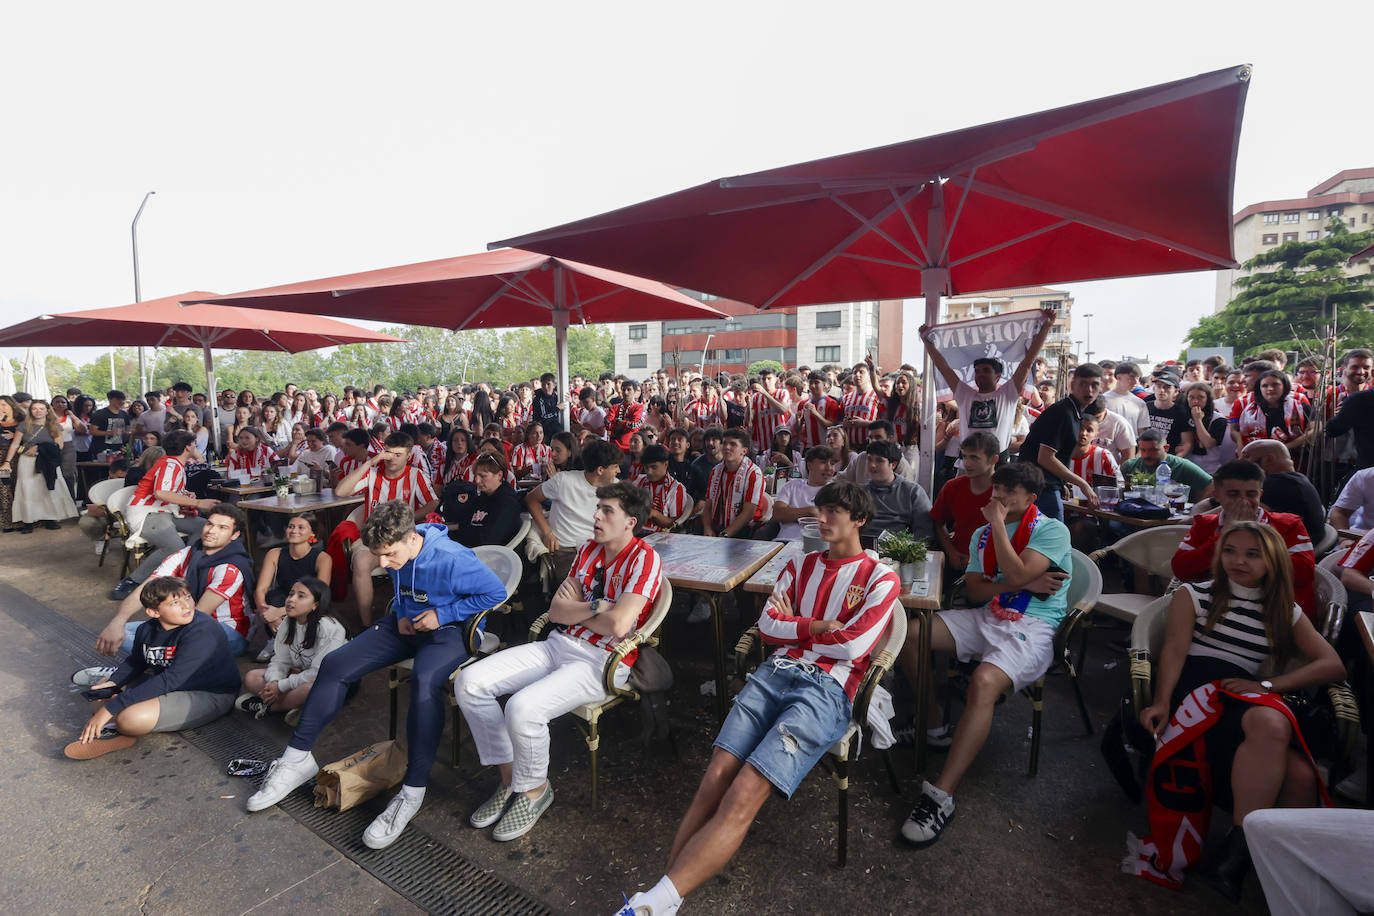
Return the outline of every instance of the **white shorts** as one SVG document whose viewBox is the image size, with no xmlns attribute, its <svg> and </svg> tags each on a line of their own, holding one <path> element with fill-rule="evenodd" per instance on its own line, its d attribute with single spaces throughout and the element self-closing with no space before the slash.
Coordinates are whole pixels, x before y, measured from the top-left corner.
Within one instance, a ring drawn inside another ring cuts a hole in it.
<svg viewBox="0 0 1374 916">
<path fill-rule="evenodd" d="M 1011 679 L 1014 690 L 1018 691 L 1032 684 L 1048 670 L 1052 663 L 1055 627 L 1045 621 L 1029 616 L 1013 621 L 999 619 L 986 606 L 974 609 L 940 611 L 937 615 L 948 627 L 954 639 L 957 658 L 962 662 L 981 656 L 982 661 L 994 665 Z"/>
</svg>

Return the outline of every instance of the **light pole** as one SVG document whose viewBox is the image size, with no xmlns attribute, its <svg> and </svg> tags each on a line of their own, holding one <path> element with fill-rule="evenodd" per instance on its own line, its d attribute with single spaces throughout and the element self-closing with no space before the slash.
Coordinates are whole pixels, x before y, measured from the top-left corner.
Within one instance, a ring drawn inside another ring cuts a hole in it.
<svg viewBox="0 0 1374 916">
<path fill-rule="evenodd" d="M 1091 332 L 1090 327 L 1091 323 L 1092 313 L 1084 313 L 1082 317 L 1085 319 L 1085 341 L 1086 343 L 1085 354 L 1087 361 L 1091 362 L 1093 352 L 1091 349 Z"/>
<path fill-rule="evenodd" d="M 142 302 L 140 282 L 137 231 L 138 222 L 149 198 L 154 195 L 156 191 L 149 191 L 145 195 L 136 213 L 131 225 L 131 230 L 135 295 L 135 302 Z M 138 349 L 138 359 L 140 391 L 135 393 L 135 398 L 140 397 L 148 388 L 145 359 L 145 348 L 141 345 Z"/>
<path fill-rule="evenodd" d="M 714 335 L 709 333 L 703 348 L 700 369 L 702 375 L 705 376 L 705 365 L 710 342 Z"/>
</svg>

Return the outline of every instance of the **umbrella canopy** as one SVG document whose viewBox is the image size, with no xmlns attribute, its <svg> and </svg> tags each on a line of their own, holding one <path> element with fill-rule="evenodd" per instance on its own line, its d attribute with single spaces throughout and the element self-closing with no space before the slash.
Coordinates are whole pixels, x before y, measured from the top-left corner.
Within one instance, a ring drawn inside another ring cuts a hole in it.
<svg viewBox="0 0 1374 916">
<path fill-rule="evenodd" d="M 373 342 L 399 342 L 398 338 L 332 320 L 213 305 L 181 306 L 180 301 L 215 297 L 215 293 L 196 291 L 118 307 L 45 315 L 0 330 L 0 346 L 39 344 L 69 346 L 158 346 L 199 347 L 203 353 L 207 390 L 213 407 L 215 388 L 211 348 L 297 352 L 345 344 Z M 210 423 L 211 432 L 218 442 L 218 423 Z"/>
<path fill-rule="evenodd" d="M 1374 245 L 1372 245 L 1351 256 L 1348 260 L 1348 264 L 1353 264 L 1357 261 L 1372 257 L 1374 257 Z"/>
<path fill-rule="evenodd" d="M 935 324 L 941 295 L 1055 282 L 1235 267 L 1231 241 L 1232 189 L 1241 118 L 1251 70 L 1246 65 L 1092 101 L 921 139 L 713 182 L 594 217 L 499 243 L 579 259 L 765 307 L 925 296 L 927 323 Z M 922 477 L 929 484 L 933 385 L 926 385 Z"/>
<path fill-rule="evenodd" d="M 12 369 L 12 364 L 8 357 L 0 356 L 0 395 L 13 395 L 18 389 L 15 388 Z"/>
<path fill-rule="evenodd" d="M 570 323 L 607 323 L 634 320 L 727 317 L 723 313 L 661 283 L 586 264 L 519 250 L 500 250 L 291 284 L 214 298 L 191 298 L 187 300 L 355 318 L 382 318 L 455 330 L 553 325 L 556 330 L 559 392 L 567 391 L 567 329 Z"/>
<path fill-rule="evenodd" d="M 51 397 L 50 389 L 46 376 L 45 359 L 38 349 L 30 347 L 26 351 L 23 363 L 23 390 L 29 393 L 36 400 L 50 401 Z"/>
</svg>

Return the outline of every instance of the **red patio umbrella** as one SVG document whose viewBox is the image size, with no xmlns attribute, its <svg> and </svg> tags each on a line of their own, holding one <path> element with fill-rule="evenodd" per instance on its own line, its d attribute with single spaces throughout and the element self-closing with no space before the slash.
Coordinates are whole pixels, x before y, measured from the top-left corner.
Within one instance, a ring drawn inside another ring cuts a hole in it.
<svg viewBox="0 0 1374 916">
<path fill-rule="evenodd" d="M 612 212 L 497 243 L 595 263 L 765 307 L 925 296 L 927 323 L 936 323 L 941 295 L 1066 281 L 1235 267 L 1231 242 L 1232 188 L 1241 118 L 1251 70 L 1246 65 L 1092 101 L 898 144 L 711 182 Z M 933 385 L 926 385 L 922 479 L 931 484 Z"/>
<path fill-rule="evenodd" d="M 214 297 L 214 293 L 196 291 L 118 307 L 45 315 L 0 330 L 0 346 L 159 346 L 198 347 L 202 349 L 208 395 L 213 406 L 216 389 L 211 348 L 295 352 L 353 343 L 378 342 L 400 342 L 399 338 L 328 319 L 309 318 L 299 315 L 213 305 L 181 306 L 180 301 Z M 218 445 L 218 423 L 210 424 L 212 435 Z"/>
<path fill-rule="evenodd" d="M 502 250 L 362 272 L 215 297 L 186 297 L 186 301 L 213 302 L 240 306 L 356 318 L 389 319 L 456 330 L 554 325 L 559 392 L 567 391 L 567 330 L 570 322 L 597 323 L 684 318 L 725 318 L 724 314 L 663 284 L 586 264 L 519 250 Z"/>
<path fill-rule="evenodd" d="M 1352 265 L 1356 262 L 1367 258 L 1374 257 L 1374 245 L 1372 245 L 1356 253 L 1349 258 L 1347 263 Z"/>
</svg>

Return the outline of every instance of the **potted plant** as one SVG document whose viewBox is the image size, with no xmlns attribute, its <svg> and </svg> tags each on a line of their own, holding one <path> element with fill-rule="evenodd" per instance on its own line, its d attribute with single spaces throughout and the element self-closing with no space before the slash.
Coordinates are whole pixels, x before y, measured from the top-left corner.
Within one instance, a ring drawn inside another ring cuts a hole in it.
<svg viewBox="0 0 1374 916">
<path fill-rule="evenodd" d="M 929 548 L 927 542 L 908 532 L 886 532 L 877 539 L 877 544 L 880 554 L 889 558 L 898 568 L 899 577 L 903 583 L 924 580 L 926 576 L 926 562 Z"/>
</svg>

